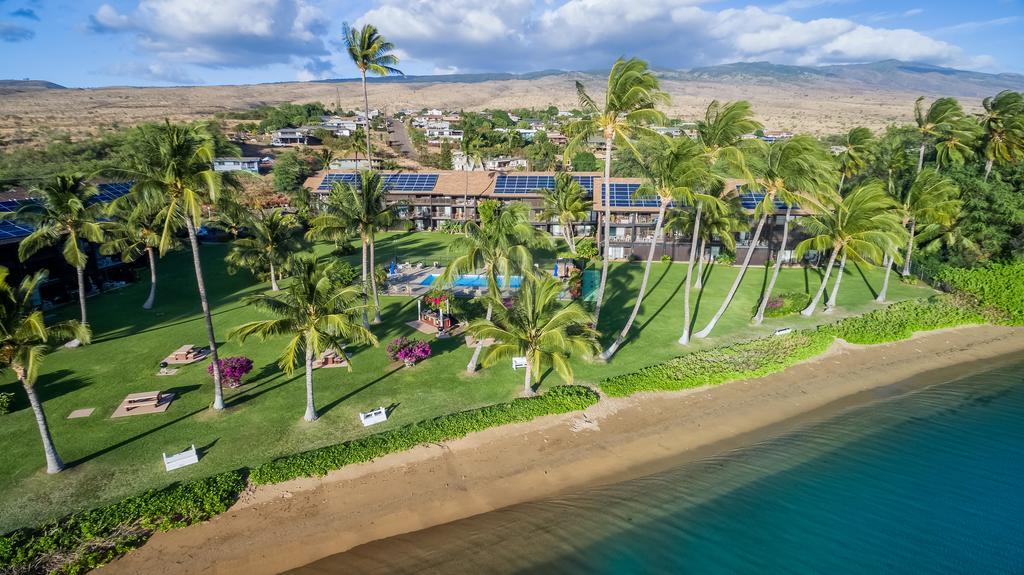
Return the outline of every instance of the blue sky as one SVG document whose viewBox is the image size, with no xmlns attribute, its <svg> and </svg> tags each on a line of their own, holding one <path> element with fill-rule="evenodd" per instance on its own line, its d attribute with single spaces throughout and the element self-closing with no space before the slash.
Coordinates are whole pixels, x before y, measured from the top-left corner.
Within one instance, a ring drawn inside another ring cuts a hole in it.
<svg viewBox="0 0 1024 575">
<path fill-rule="evenodd" d="M 277 0 L 0 0 L 0 78 L 37 78 L 75 87 L 111 85 L 233 84 L 352 77 L 354 70 L 339 51 L 342 22 L 373 23 L 398 46 L 404 72 L 412 74 L 494 71 L 522 72 L 546 69 L 603 69 L 618 55 L 639 56 L 660 67 L 683 68 L 745 60 L 808 65 L 862 62 L 893 58 L 992 72 L 1024 72 L 1024 0 L 887 0 L 780 0 L 772 3 L 696 0 Z"/>
</svg>

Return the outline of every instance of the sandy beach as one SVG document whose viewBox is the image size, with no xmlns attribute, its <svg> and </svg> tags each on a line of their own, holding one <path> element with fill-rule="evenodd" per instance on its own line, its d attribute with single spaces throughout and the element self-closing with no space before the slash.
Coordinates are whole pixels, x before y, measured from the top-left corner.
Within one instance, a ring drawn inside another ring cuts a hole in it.
<svg viewBox="0 0 1024 575">
<path fill-rule="evenodd" d="M 441 445 L 428 445 L 335 472 L 323 478 L 301 479 L 248 492 L 230 511 L 206 523 L 154 536 L 145 546 L 104 568 L 103 573 L 191 573 L 244 574 L 278 573 L 375 540 L 430 527 L 523 502 L 553 496 L 584 487 L 643 476 L 728 447 L 782 431 L 810 417 L 818 417 L 892 393 L 981 371 L 995 363 L 1024 355 L 1024 329 L 982 326 L 919 334 L 908 341 L 872 346 L 852 346 L 838 341 L 827 354 L 768 377 L 673 393 L 644 394 L 622 399 L 605 398 L 585 412 L 541 418 L 528 423 L 495 428 Z"/>
</svg>

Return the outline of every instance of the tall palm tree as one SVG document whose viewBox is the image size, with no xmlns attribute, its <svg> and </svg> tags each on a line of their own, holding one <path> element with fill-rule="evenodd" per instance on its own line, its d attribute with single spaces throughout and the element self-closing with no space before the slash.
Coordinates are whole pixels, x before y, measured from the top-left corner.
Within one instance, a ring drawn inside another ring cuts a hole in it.
<svg viewBox="0 0 1024 575">
<path fill-rule="evenodd" d="M 786 204 L 783 241 L 788 240 L 788 226 L 793 205 L 798 204 L 806 210 L 813 210 L 822 203 L 821 198 L 830 194 L 835 184 L 833 162 L 818 141 L 808 136 L 799 135 L 789 139 L 766 143 L 754 140 L 746 159 L 747 170 L 762 191 L 763 197 L 755 208 L 753 215 L 757 224 L 751 237 L 740 269 L 722 303 L 705 328 L 694 334 L 695 338 L 705 338 L 710 334 L 731 303 L 744 277 L 768 216 L 776 213 L 776 199 Z M 760 308 L 765 305 L 781 267 L 781 257 L 777 257 L 772 277 L 763 296 L 754 321 L 758 323 L 764 312 Z"/>
<path fill-rule="evenodd" d="M 921 96 L 915 101 L 914 116 L 917 131 L 921 139 L 917 169 L 919 172 L 923 169 L 925 153 L 928 143 L 938 138 L 941 134 L 955 131 L 964 118 L 964 113 L 959 103 L 955 98 L 948 97 L 936 99 L 926 109 L 924 105 L 925 98 Z"/>
<path fill-rule="evenodd" d="M 811 302 L 800 314 L 808 316 L 814 312 L 825 290 L 837 257 L 842 257 L 831 300 L 827 303 L 827 312 L 834 306 L 847 258 L 860 263 L 873 264 L 881 261 L 884 253 L 901 244 L 906 234 L 899 217 L 898 207 L 881 181 L 873 180 L 860 185 L 842 199 L 833 198 L 828 206 L 818 213 L 803 219 L 802 225 L 811 236 L 797 244 L 796 257 L 802 257 L 810 249 L 831 252 L 821 284 Z"/>
<path fill-rule="evenodd" d="M 945 226 L 951 225 L 956 219 L 960 210 L 959 189 L 952 180 L 929 168 L 919 172 L 903 197 L 898 199 L 903 226 L 909 228 L 903 265 L 902 276 L 908 277 L 912 268 L 910 263 L 917 237 L 918 227 L 933 224 Z"/>
<path fill-rule="evenodd" d="M 81 174 L 61 174 L 55 176 L 36 190 L 38 201 L 26 203 L 16 211 L 0 214 L 0 218 L 17 221 L 31 226 L 34 230 L 18 244 L 18 258 L 24 261 L 45 247 L 61 244 L 64 260 L 76 270 L 81 321 L 82 325 L 88 326 L 86 302 L 85 271 L 88 257 L 83 244 L 87 242 L 101 242 L 104 238 L 104 231 L 101 222 L 104 207 L 97 200 L 98 190 Z"/>
<path fill-rule="evenodd" d="M 963 166 L 967 160 L 975 156 L 975 143 L 981 132 L 981 127 L 972 117 L 965 115 L 961 120 L 939 131 L 935 141 L 936 155 L 936 171 L 948 166 Z"/>
<path fill-rule="evenodd" d="M 584 116 L 567 125 L 565 131 L 570 140 L 565 151 L 565 159 L 570 159 L 578 152 L 583 150 L 592 136 L 601 135 L 605 139 L 604 178 L 603 256 L 601 276 L 595 304 L 594 320 L 598 320 L 603 302 L 608 273 L 610 241 L 610 185 L 613 143 L 619 143 L 636 150 L 630 140 L 635 134 L 645 132 L 644 126 L 665 121 L 665 115 L 655 109 L 656 104 L 668 103 L 668 95 L 660 89 L 658 79 L 644 61 L 634 58 L 626 60 L 619 58 L 613 65 L 609 74 L 604 102 L 599 105 L 586 91 L 582 83 L 577 80 L 576 87 L 579 104 Z"/>
<path fill-rule="evenodd" d="M 279 291 L 278 280 L 282 269 L 292 255 L 305 247 L 295 234 L 302 228 L 295 215 L 285 213 L 279 209 L 275 209 L 253 220 L 250 235 L 234 241 L 225 261 L 229 264 L 229 273 L 233 273 L 236 269 L 247 269 L 257 271 L 268 270 L 272 291 Z"/>
<path fill-rule="evenodd" d="M 547 188 L 539 190 L 544 202 L 544 208 L 540 217 L 544 220 L 558 219 L 563 237 L 571 254 L 575 256 L 576 252 L 575 240 L 573 228 L 574 224 L 587 218 L 591 209 L 590 203 L 585 197 L 584 192 L 577 179 L 564 172 L 556 173 L 554 189 Z"/>
<path fill-rule="evenodd" d="M 690 205 L 697 203 L 715 202 L 716 198 L 700 192 L 708 187 L 715 178 L 711 173 L 700 145 L 689 138 L 672 138 L 657 134 L 645 138 L 638 146 L 640 150 L 640 164 L 644 173 L 645 183 L 636 191 L 639 196 L 657 196 L 659 200 L 659 209 L 649 248 L 641 283 L 632 311 L 623 328 L 612 344 L 600 356 L 605 361 L 611 358 L 627 337 L 642 305 L 645 296 L 655 249 L 661 238 L 667 209 L 673 201 Z"/>
<path fill-rule="evenodd" d="M 495 313 L 492 319 L 477 319 L 470 324 L 469 331 L 478 339 L 492 338 L 496 342 L 489 350 L 483 361 L 484 366 L 488 367 L 513 357 L 525 357 L 524 395 L 532 395 L 532 383 L 538 380 L 545 367 L 550 365 L 565 383 L 573 383 L 573 371 L 569 361 L 572 355 L 591 356 L 600 351 L 597 331 L 592 328 L 593 317 L 576 302 L 564 304 L 558 299 L 562 289 L 561 282 L 545 275 L 529 275 L 525 276 L 511 307 L 507 308 L 499 301 L 495 302 Z"/>
<path fill-rule="evenodd" d="M 978 115 L 982 136 L 982 154 L 985 159 L 984 179 L 987 180 L 995 163 L 1001 164 L 1019 160 L 1024 154 L 1024 96 L 1019 92 L 1005 90 L 992 97 L 987 97 L 982 101 L 983 112 Z"/>
<path fill-rule="evenodd" d="M 454 257 L 440 277 L 439 282 L 444 285 L 451 284 L 460 275 L 468 273 L 480 273 L 486 281 L 488 293 L 486 320 L 491 320 L 495 301 L 500 301 L 504 288 L 510 287 L 512 276 L 532 273 L 532 256 L 529 248 L 543 245 L 547 239 L 529 223 L 529 206 L 520 202 L 503 205 L 495 200 L 484 200 L 479 204 L 480 223 L 470 220 L 465 223 L 462 235 L 455 238 L 449 248 L 452 253 L 458 255 Z M 467 367 L 467 372 L 472 373 L 476 370 L 482 347 L 482 339 L 477 345 Z"/>
<path fill-rule="evenodd" d="M 35 416 L 42 442 L 47 466 L 47 473 L 57 473 L 63 469 L 64 465 L 54 445 L 43 407 L 34 388 L 40 366 L 46 354 L 49 344 L 60 338 L 73 337 L 86 344 L 91 337 L 86 325 L 72 321 L 46 325 L 43 312 L 33 306 L 32 297 L 38 285 L 46 276 L 45 270 L 25 278 L 16 288 L 8 285 L 8 269 L 0 267 L 0 366 L 12 369 L 25 391 Z"/>
<path fill-rule="evenodd" d="M 162 226 L 166 221 L 161 213 L 160 206 L 139 202 L 137 197 L 127 195 L 111 203 L 107 209 L 113 219 L 107 224 L 107 240 L 100 246 L 100 252 L 105 255 L 119 255 L 124 263 L 135 262 L 145 254 L 150 272 L 150 292 L 142 307 L 148 310 L 154 306 L 157 284 L 156 259 L 162 233 Z M 172 239 L 174 247 L 178 245 L 177 239 Z"/>
<path fill-rule="evenodd" d="M 276 336 L 290 336 L 277 363 L 289 376 L 304 359 L 306 391 L 306 409 L 303 420 L 311 422 L 318 418 L 314 399 L 313 360 L 326 350 L 333 349 L 340 353 L 347 344 L 377 344 L 376 337 L 359 322 L 356 302 L 360 295 L 358 288 L 341 286 L 332 278 L 333 264 L 325 265 L 310 256 L 295 257 L 293 265 L 294 280 L 281 295 L 273 296 L 263 295 L 247 298 L 247 302 L 278 317 L 274 319 L 252 321 L 236 327 L 229 334 L 230 338 L 243 342 L 252 335 L 262 340 Z"/>
<path fill-rule="evenodd" d="M 385 40 L 374 26 L 370 24 L 366 24 L 360 29 L 351 28 L 346 21 L 343 25 L 343 39 L 348 56 L 360 71 L 364 101 L 366 124 L 366 146 L 368 162 L 372 168 L 372 150 L 370 138 L 370 125 L 368 97 L 366 80 L 368 72 L 379 76 L 398 75 L 404 75 L 402 71 L 396 68 L 399 62 L 398 57 L 392 52 L 396 49 L 393 44 Z"/>
<path fill-rule="evenodd" d="M 183 224 L 186 229 L 192 254 L 197 286 L 211 353 L 214 385 L 214 410 L 222 410 L 224 406 L 216 338 L 202 268 L 196 231 L 202 217 L 203 204 L 216 204 L 224 183 L 233 183 L 229 176 L 214 171 L 212 166 L 215 153 L 214 140 L 205 129 L 197 125 L 177 125 L 165 120 L 164 124 L 147 125 L 139 128 L 141 135 L 128 160 L 128 167 L 121 171 L 134 181 L 132 191 L 143 204 L 160 205 L 164 219 L 159 245 L 159 254 L 164 255 L 174 244 L 174 232 Z"/>
<path fill-rule="evenodd" d="M 360 234 L 362 254 L 362 268 L 361 273 L 364 297 L 368 288 L 373 294 L 375 317 L 373 323 L 381 323 L 381 312 L 375 271 L 375 235 L 390 226 L 394 218 L 393 206 L 388 204 L 384 178 L 374 170 L 360 170 L 358 183 L 335 182 L 326 203 L 326 212 L 311 219 L 307 237 L 311 239 L 343 240 L 348 238 L 353 229 Z M 365 305 L 363 311 L 364 327 L 370 326 Z"/>
<path fill-rule="evenodd" d="M 837 156 L 840 172 L 840 179 L 837 192 L 841 194 L 843 186 L 846 180 L 855 176 L 867 168 L 874 142 L 874 136 L 870 129 L 862 127 L 855 127 L 845 135 L 842 145 L 843 149 Z"/>
<path fill-rule="evenodd" d="M 316 158 L 321 170 L 329 170 L 331 165 L 335 158 L 334 150 L 324 147 L 318 151 Z"/>
<path fill-rule="evenodd" d="M 728 253 L 735 253 L 736 245 L 736 233 L 749 229 L 747 216 L 738 205 L 721 199 L 721 194 L 714 194 L 714 203 L 706 202 L 708 208 L 703 210 L 698 231 L 699 245 L 697 249 L 696 268 L 696 278 L 692 281 L 694 289 L 701 289 L 703 280 L 705 255 L 708 251 L 707 244 L 717 239 Z M 696 221 L 696 212 L 686 208 L 673 208 L 666 215 L 666 232 L 673 232 L 681 236 L 692 235 Z"/>
</svg>

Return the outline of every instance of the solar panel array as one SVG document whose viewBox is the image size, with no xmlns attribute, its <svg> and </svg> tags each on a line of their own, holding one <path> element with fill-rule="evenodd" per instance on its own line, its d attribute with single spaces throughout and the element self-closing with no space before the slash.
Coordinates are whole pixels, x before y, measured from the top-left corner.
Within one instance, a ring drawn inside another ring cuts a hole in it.
<svg viewBox="0 0 1024 575">
<path fill-rule="evenodd" d="M 753 210 L 764 199 L 765 195 L 762 193 L 755 193 L 747 192 L 739 196 L 741 206 L 745 209 Z M 787 204 L 780 200 L 776 199 L 774 203 L 776 210 L 786 210 Z"/>
<path fill-rule="evenodd" d="M 430 174 L 400 173 L 383 176 L 385 189 L 398 192 L 426 192 L 433 191 L 437 182 L 438 174 Z M 318 191 L 329 191 L 335 182 L 339 182 L 359 186 L 360 182 L 360 175 L 354 173 L 336 174 L 328 173 L 317 187 Z"/>
<path fill-rule="evenodd" d="M 660 199 L 655 196 L 634 197 L 634 195 L 641 185 L 638 183 L 617 183 L 613 182 L 609 184 L 610 199 L 609 206 L 614 207 L 633 207 L 656 208 L 660 206 Z M 601 186 L 602 198 L 604 198 L 604 186 Z M 675 204 L 670 202 L 670 207 Z"/>
<path fill-rule="evenodd" d="M 499 174 L 496 179 L 494 194 L 528 194 L 540 189 L 555 189 L 555 176 L 533 175 L 515 175 Z M 595 176 L 572 176 L 585 190 L 588 197 L 592 197 L 594 188 Z"/>
<path fill-rule="evenodd" d="M 107 203 L 127 194 L 131 188 L 131 183 L 125 182 L 97 184 L 99 194 L 91 201 Z M 18 221 L 0 221 L 0 242 L 26 237 L 32 232 L 32 227 L 16 222 Z M 37 204 L 38 200 L 30 198 L 0 201 L 0 212 L 15 212 L 25 206 Z"/>
</svg>

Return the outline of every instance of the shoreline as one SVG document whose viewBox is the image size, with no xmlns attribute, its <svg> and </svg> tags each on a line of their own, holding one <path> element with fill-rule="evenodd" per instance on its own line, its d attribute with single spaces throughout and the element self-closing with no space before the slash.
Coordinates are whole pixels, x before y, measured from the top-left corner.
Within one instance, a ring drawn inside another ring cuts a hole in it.
<svg viewBox="0 0 1024 575">
<path fill-rule="evenodd" d="M 206 523 L 154 535 L 146 545 L 103 568 L 109 573 L 275 573 L 298 567 L 368 542 L 423 529 L 512 505 L 553 496 L 573 490 L 648 475 L 703 456 L 783 432 L 805 422 L 883 397 L 975 373 L 1024 352 L 1024 329 L 976 326 L 920 333 L 905 341 L 861 347 L 837 341 L 826 353 L 770 376 L 675 392 L 644 393 L 624 398 L 606 398 L 584 411 L 544 417 L 529 422 L 493 428 L 441 445 L 426 445 L 338 470 L 322 478 L 304 478 L 247 491 L 231 509 Z"/>
</svg>

